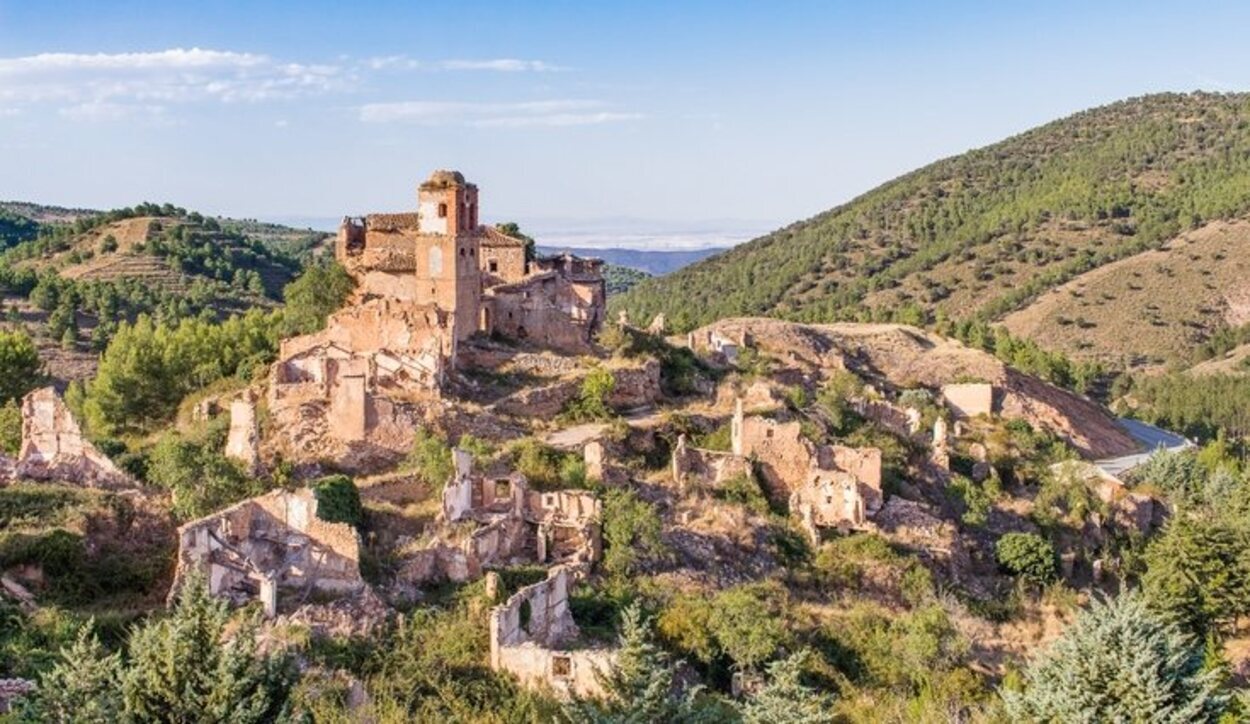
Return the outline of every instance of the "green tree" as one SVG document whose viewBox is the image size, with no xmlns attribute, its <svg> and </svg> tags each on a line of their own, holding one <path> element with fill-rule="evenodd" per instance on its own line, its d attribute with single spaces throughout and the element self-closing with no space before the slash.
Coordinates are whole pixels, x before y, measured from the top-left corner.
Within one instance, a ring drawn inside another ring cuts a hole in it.
<svg viewBox="0 0 1250 724">
<path fill-rule="evenodd" d="M 14 331 L 0 330 L 0 402 L 18 399 L 43 382 L 43 366 L 36 348 L 29 335 L 22 331 Z"/>
<path fill-rule="evenodd" d="M 254 625 L 249 622 L 232 628 L 227 603 L 210 595 L 201 576 L 190 579 L 178 593 L 177 603 L 169 617 L 147 623 L 133 633 L 128 646 L 130 662 L 120 679 L 126 719 L 133 721 L 238 724 L 272 722 L 289 714 L 289 695 L 297 677 L 289 660 L 283 656 L 258 654 Z"/>
<path fill-rule="evenodd" d="M 606 543 L 603 560 L 604 569 L 611 575 L 625 577 L 635 574 L 643 565 L 664 555 L 667 550 L 662 538 L 662 523 L 654 507 L 631 490 L 613 487 L 606 495 L 603 507 L 603 536 Z"/>
<path fill-rule="evenodd" d="M 22 430 L 22 420 L 20 408 L 15 400 L 11 399 L 0 405 L 0 452 L 16 457 L 20 450 Z"/>
<path fill-rule="evenodd" d="M 40 679 L 37 695 L 26 710 L 22 712 L 21 719 L 33 722 L 55 722 L 59 724 L 113 724 L 121 718 L 122 703 L 120 680 L 123 668 L 120 655 L 106 651 L 92 631 L 92 623 L 82 625 L 77 637 L 71 645 L 61 651 L 58 663 Z"/>
<path fill-rule="evenodd" d="M 312 488 L 318 502 L 317 515 L 320 519 L 330 522 L 338 522 L 359 526 L 363 523 L 364 513 L 358 489 L 352 479 L 345 475 L 334 475 L 319 480 L 313 484 Z"/>
<path fill-rule="evenodd" d="M 285 287 L 282 293 L 286 303 L 284 323 L 285 330 L 288 335 L 311 333 L 323 328 L 329 315 L 343 306 L 355 288 L 355 281 L 340 264 L 332 261 L 307 267 L 303 274 Z"/>
<path fill-rule="evenodd" d="M 1174 625 L 1150 612 L 1141 596 L 1127 593 L 1114 600 L 1094 603 L 1059 638 L 1027 666 L 1022 691 L 1001 691 L 1012 719 L 1036 722 L 1148 722 L 1167 723 L 1216 722 L 1227 706 L 1227 696 L 1218 691 L 1218 672 L 1203 670 L 1203 648 Z"/>
<path fill-rule="evenodd" d="M 1049 541 L 1034 533 L 1011 532 L 1002 536 L 995 544 L 995 553 L 998 564 L 1013 575 L 1018 576 L 1031 583 L 1042 585 L 1054 579 L 1057 571 L 1057 561 L 1055 551 Z"/>
<path fill-rule="evenodd" d="M 1172 520 L 1164 531 L 1148 548 L 1145 555 L 1146 571 L 1141 579 L 1149 605 L 1191 632 L 1198 635 L 1225 627 L 1250 611 L 1250 543 L 1245 530 L 1217 521 L 1178 516 Z"/>
<path fill-rule="evenodd" d="M 831 724 L 838 720 L 833 713 L 834 697 L 804 684 L 802 678 L 804 667 L 811 654 L 809 650 L 803 650 L 767 665 L 768 683 L 756 694 L 748 699 L 742 709 L 742 717 L 745 724 Z"/>
<path fill-rule="evenodd" d="M 172 492 L 174 513 L 183 521 L 203 516 L 261 492 L 262 486 L 247 476 L 236 461 L 225 457 L 220 451 L 222 447 L 220 436 L 211 436 L 206 440 L 187 439 L 173 432 L 163 437 L 151 451 L 147 471 L 148 481 Z"/>
<path fill-rule="evenodd" d="M 781 597 L 783 592 L 776 587 L 765 585 L 747 585 L 729 589 L 718 594 L 714 602 L 711 620 L 713 632 L 720 648 L 741 669 L 754 670 L 771 658 L 789 641 L 789 635 L 783 620 L 784 606 Z"/>
<path fill-rule="evenodd" d="M 574 698 L 566 708 L 566 714 L 571 721 L 599 724 L 637 724 L 691 722 L 707 720 L 697 703 L 698 689 L 681 690 L 677 687 L 673 664 L 668 655 L 655 643 L 650 622 L 644 620 L 638 603 L 623 610 L 619 638 L 619 653 L 610 671 L 596 673 L 606 696 L 597 700 Z"/>
</svg>

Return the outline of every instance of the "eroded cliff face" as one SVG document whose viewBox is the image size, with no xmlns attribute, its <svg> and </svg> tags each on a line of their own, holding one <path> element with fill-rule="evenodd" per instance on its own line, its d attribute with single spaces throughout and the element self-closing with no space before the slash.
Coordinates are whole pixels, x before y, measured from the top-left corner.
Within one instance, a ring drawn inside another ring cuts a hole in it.
<svg viewBox="0 0 1250 724">
<path fill-rule="evenodd" d="M 845 323 L 825 325 L 809 325 L 764 318 L 737 318 L 721 320 L 689 335 L 698 348 L 702 340 L 715 338 L 744 339 L 782 363 L 826 376 L 836 370 L 851 370 L 873 384 L 898 389 L 924 387 L 937 392 L 947 385 L 973 380 L 990 384 L 994 389 L 996 412 L 1009 419 L 1020 419 L 1060 436 L 1087 458 L 1113 457 L 1137 451 L 1138 444 L 1105 409 L 1090 400 L 1010 368 L 991 355 L 946 338 L 906 325 Z"/>
</svg>

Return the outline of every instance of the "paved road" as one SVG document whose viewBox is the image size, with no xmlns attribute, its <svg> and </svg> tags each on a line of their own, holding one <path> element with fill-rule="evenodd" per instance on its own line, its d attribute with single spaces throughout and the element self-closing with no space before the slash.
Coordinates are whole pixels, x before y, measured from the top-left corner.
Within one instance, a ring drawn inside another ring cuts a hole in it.
<svg viewBox="0 0 1250 724">
<path fill-rule="evenodd" d="M 1121 418 L 1117 421 L 1130 435 L 1142 445 L 1143 452 L 1095 461 L 1095 465 L 1110 475 L 1117 477 L 1144 463 L 1161 448 L 1173 452 L 1179 451 L 1193 446 L 1193 443 L 1182 436 L 1134 419 Z"/>
</svg>

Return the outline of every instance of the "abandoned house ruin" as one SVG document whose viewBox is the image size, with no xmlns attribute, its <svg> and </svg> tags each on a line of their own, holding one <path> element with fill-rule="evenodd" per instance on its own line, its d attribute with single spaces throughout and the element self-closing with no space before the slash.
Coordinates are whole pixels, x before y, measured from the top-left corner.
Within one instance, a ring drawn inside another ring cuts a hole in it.
<svg viewBox="0 0 1250 724">
<path fill-rule="evenodd" d="M 788 497 L 792 514 L 797 515 L 810 535 L 817 537 L 819 527 L 863 528 L 883 504 L 881 451 L 876 448 L 855 448 L 838 445 L 816 445 L 804 436 L 799 421 L 784 422 L 758 415 L 745 415 L 743 401 L 738 398 L 731 424 L 731 452 L 704 450 L 690 447 L 684 436 L 680 437 L 672 455 L 672 475 L 680 484 L 696 481 L 715 487 L 735 477 L 757 472 L 774 497 Z"/>
<path fill-rule="evenodd" d="M 435 531 L 432 542 L 408 558 L 400 575 L 406 582 L 419 584 L 439 580 L 465 581 L 480 577 L 485 569 L 517 563 L 557 563 L 581 575 L 601 557 L 601 501 L 590 492 L 575 490 L 544 492 L 530 490 L 524 476 L 515 472 L 505 475 L 482 475 L 473 472 L 471 454 L 456 449 L 453 453 L 454 471 L 443 492 L 440 530 Z M 463 528 L 451 524 L 470 522 L 475 524 L 466 535 Z"/>
<path fill-rule="evenodd" d="M 533 687 L 549 686 L 559 695 L 584 697 L 602 695 L 599 673 L 608 674 L 614 662 L 615 651 L 605 648 L 579 647 L 575 645 L 580 633 L 573 619 L 569 601 L 569 586 L 573 576 L 567 566 L 554 566 L 544 581 L 522 588 L 490 612 L 490 661 L 493 669 L 513 673 L 523 685 Z"/>
<path fill-rule="evenodd" d="M 333 594 L 352 594 L 361 591 L 365 585 L 359 570 L 360 544 L 357 532 L 352 525 L 323 521 L 317 516 L 318 501 L 310 489 L 294 491 L 277 490 L 239 503 L 224 510 L 183 525 L 178 530 L 179 549 L 177 570 L 170 596 L 175 596 L 191 570 L 203 572 L 211 594 L 229 599 L 236 605 L 259 599 L 268 617 L 277 613 L 280 592 L 287 591 L 300 602 L 312 591 Z"/>
</svg>

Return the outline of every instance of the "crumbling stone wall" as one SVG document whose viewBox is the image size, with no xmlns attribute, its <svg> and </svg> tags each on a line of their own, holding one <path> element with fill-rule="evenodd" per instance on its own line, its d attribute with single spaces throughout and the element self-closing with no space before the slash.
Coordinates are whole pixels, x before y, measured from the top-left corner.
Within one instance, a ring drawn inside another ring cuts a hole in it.
<svg viewBox="0 0 1250 724">
<path fill-rule="evenodd" d="M 673 480 L 679 484 L 698 483 L 716 486 L 736 477 L 743 476 L 751 476 L 753 472 L 749 460 L 743 456 L 729 452 L 700 449 L 690 446 L 686 436 L 681 434 L 673 451 L 671 465 Z"/>
<path fill-rule="evenodd" d="M 942 396 L 947 405 L 958 417 L 969 418 L 984 414 L 988 415 L 994 412 L 994 401 L 995 393 L 993 385 L 986 383 L 960 383 L 944 385 L 941 389 Z"/>
<path fill-rule="evenodd" d="M 259 597 L 268 615 L 276 613 L 279 588 L 308 589 L 340 594 L 357 592 L 365 586 L 359 570 L 359 536 L 351 525 L 326 522 L 317 517 L 317 499 L 310 489 L 296 491 L 278 490 L 244 501 L 222 511 L 185 524 L 178 529 L 179 551 L 177 569 L 171 598 L 184 582 L 190 570 L 199 568 L 206 574 L 210 592 L 239 603 Z"/>
<path fill-rule="evenodd" d="M 525 241 L 504 234 L 493 227 L 486 226 L 481 243 L 480 256 L 481 271 L 483 282 L 486 286 L 515 283 L 523 280 L 528 272 L 528 267 L 525 257 Z"/>
<path fill-rule="evenodd" d="M 601 326 L 606 303 L 605 295 L 601 291 L 604 281 L 584 282 L 572 280 L 554 271 L 529 276 L 521 282 L 493 287 L 488 292 L 485 303 L 491 330 L 519 340 L 532 342 L 548 348 L 574 353 L 591 351 L 593 338 Z"/>
<path fill-rule="evenodd" d="M 897 436 L 908 438 L 913 438 L 921 433 L 922 416 L 919 410 L 910 407 L 904 408 L 882 400 L 872 400 L 857 398 L 851 400 L 852 407 L 859 415 L 880 425 Z"/>
<path fill-rule="evenodd" d="M 250 474 L 255 474 L 260 467 L 259 436 L 255 400 L 249 395 L 230 401 L 230 423 L 225 450 L 226 456 L 239 461 Z"/>
<path fill-rule="evenodd" d="M 28 393 L 22 400 L 22 441 L 15 471 L 17 477 L 38 480 L 57 480 L 95 487 L 113 488 L 137 487 L 136 481 L 120 469 L 85 437 L 70 411 L 52 387 L 45 387 Z"/>
<path fill-rule="evenodd" d="M 616 653 L 606 649 L 578 649 L 569 647 L 580 634 L 569 605 L 570 570 L 563 566 L 555 566 L 546 580 L 521 589 L 493 609 L 490 616 L 490 652 L 492 668 L 497 671 L 506 671 L 516 675 L 522 685 L 533 688 L 550 687 L 560 695 L 599 696 L 603 694 L 596 672 L 609 672 Z"/>
</svg>

